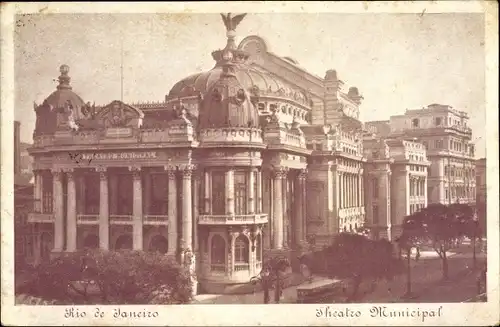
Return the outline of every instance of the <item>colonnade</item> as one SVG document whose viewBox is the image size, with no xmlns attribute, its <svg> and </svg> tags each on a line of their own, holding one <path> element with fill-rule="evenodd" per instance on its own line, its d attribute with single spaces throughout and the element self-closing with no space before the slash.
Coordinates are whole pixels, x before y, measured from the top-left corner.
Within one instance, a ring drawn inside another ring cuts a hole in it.
<svg viewBox="0 0 500 327">
<path fill-rule="evenodd" d="M 362 173 L 355 173 L 343 172 L 339 171 L 338 173 L 339 189 L 342 190 L 339 199 L 339 208 L 344 208 L 359 207 L 364 205 L 363 184 L 363 177 Z"/>
</svg>

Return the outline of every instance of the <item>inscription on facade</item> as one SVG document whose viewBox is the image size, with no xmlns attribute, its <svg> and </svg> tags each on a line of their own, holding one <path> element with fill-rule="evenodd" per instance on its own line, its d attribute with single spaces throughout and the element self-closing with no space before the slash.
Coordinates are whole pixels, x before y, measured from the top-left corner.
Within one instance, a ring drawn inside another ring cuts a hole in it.
<svg viewBox="0 0 500 327">
<path fill-rule="evenodd" d="M 157 159 L 157 152 L 118 152 L 116 153 L 90 153 L 82 154 L 82 160 L 114 160 L 135 159 Z"/>
</svg>

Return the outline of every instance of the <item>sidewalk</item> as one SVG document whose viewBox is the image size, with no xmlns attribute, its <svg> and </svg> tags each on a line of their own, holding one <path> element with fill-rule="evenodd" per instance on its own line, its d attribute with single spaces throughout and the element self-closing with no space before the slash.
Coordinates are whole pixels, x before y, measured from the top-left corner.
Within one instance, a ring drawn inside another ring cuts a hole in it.
<svg viewBox="0 0 500 327">
<path fill-rule="evenodd" d="M 442 279 L 442 265 L 441 260 L 429 251 L 421 252 L 421 258 L 418 262 L 412 261 L 412 291 L 417 295 L 431 287 L 435 287 Z M 404 302 L 402 298 L 406 291 L 406 274 L 396 276 L 392 282 L 378 281 L 375 291 L 367 294 L 362 298 L 362 302 L 376 303 Z M 204 294 L 195 296 L 191 304 L 263 304 L 263 291 L 247 294 Z M 458 251 L 458 253 L 448 253 L 450 278 L 462 273 L 470 267 L 472 263 L 471 254 L 466 252 Z M 297 303 L 297 287 L 301 285 L 296 285 L 284 289 L 282 298 L 279 303 Z M 478 266 L 484 261 L 484 254 L 477 254 Z M 370 287 L 369 282 L 363 282 L 360 292 L 362 292 Z M 330 280 L 327 278 L 318 276 L 314 276 L 313 281 Z M 274 303 L 274 290 L 271 290 L 271 303 Z"/>
</svg>

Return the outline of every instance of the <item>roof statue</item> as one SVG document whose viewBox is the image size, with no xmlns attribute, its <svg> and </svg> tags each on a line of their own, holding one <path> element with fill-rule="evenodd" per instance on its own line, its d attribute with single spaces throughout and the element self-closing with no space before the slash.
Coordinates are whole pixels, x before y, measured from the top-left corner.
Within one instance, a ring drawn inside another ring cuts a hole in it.
<svg viewBox="0 0 500 327">
<path fill-rule="evenodd" d="M 238 15 L 232 17 L 232 13 L 228 13 L 225 15 L 221 13 L 222 18 L 227 31 L 235 31 L 236 28 L 242 20 L 246 15 L 246 13 Z"/>
</svg>

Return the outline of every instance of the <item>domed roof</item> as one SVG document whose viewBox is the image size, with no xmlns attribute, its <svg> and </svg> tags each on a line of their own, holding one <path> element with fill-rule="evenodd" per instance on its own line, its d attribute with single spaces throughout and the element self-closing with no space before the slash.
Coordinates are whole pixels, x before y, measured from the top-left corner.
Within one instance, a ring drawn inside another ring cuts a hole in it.
<svg viewBox="0 0 500 327">
<path fill-rule="evenodd" d="M 282 93 L 282 96 L 289 97 L 293 100 L 297 100 L 300 102 L 305 102 L 306 98 L 305 94 L 299 89 L 284 81 L 278 77 L 267 72 L 261 71 L 253 67 L 244 65 L 241 65 L 235 69 L 235 75 L 238 80 L 246 91 L 250 91 L 256 88 L 263 93 Z M 210 71 L 199 73 L 189 76 L 176 83 L 169 92 L 167 98 L 179 98 L 193 96 L 206 93 L 221 77 L 224 69 L 220 66 L 216 66 Z"/>
<path fill-rule="evenodd" d="M 48 96 L 40 106 L 35 106 L 35 110 L 37 113 L 37 122 L 36 131 L 42 133 L 49 133 L 53 132 L 58 128 L 67 126 L 82 118 L 83 114 L 81 110 L 86 106 L 83 100 L 80 96 L 73 92 L 70 83 L 71 78 L 69 76 L 69 66 L 63 64 L 60 68 L 59 84 L 56 91 L 55 91 Z"/>
<path fill-rule="evenodd" d="M 71 79 L 68 74 L 69 72 L 69 66 L 63 64 L 60 68 L 59 85 L 57 86 L 57 90 L 52 93 L 44 100 L 43 105 L 53 111 L 59 112 L 63 110 L 66 111 L 69 109 L 71 110 L 73 115 L 73 119 L 78 120 L 82 115 L 80 109 L 85 106 L 85 102 L 79 95 L 72 91 L 72 88 L 70 84 Z"/>
</svg>

